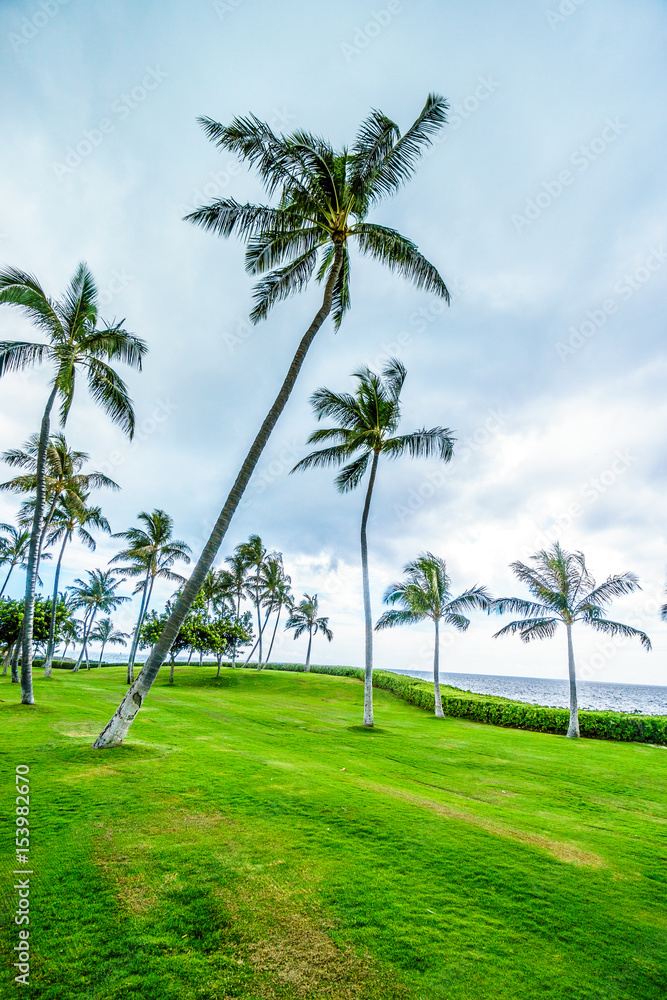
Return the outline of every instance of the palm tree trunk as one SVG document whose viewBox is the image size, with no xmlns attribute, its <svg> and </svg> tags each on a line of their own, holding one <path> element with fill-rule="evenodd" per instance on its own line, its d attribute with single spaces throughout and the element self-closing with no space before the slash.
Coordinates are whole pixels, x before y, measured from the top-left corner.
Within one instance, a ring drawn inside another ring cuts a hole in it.
<svg viewBox="0 0 667 1000">
<path fill-rule="evenodd" d="M 3 595 L 8 582 L 12 572 L 16 564 L 17 563 L 11 562 L 9 570 L 5 579 L 1 590 L 0 591 L 0 598 Z"/>
<path fill-rule="evenodd" d="M 379 456 L 379 452 L 374 452 L 370 475 L 361 522 L 361 551 L 365 636 L 364 708 L 363 726 L 373 727 L 373 694 L 372 689 L 373 667 L 373 631 L 370 598 L 367 539 L 367 526 L 373 489 Z"/>
<path fill-rule="evenodd" d="M 44 666 L 44 674 L 45 678 L 50 678 L 52 671 L 52 664 L 54 656 L 55 648 L 56 612 L 60 571 L 65 548 L 68 538 L 68 534 L 66 530 L 60 551 L 55 571 L 54 586 L 52 601 L 52 608 L 49 631 L 49 636 Z"/>
<path fill-rule="evenodd" d="M 2 677 L 7 676 L 9 664 L 10 664 L 11 656 L 13 648 L 13 644 L 8 644 L 8 645 L 3 658 L 3 666 Z"/>
<path fill-rule="evenodd" d="M 300 342 L 279 392 L 264 421 L 243 463 L 211 534 L 193 571 L 177 599 L 171 614 L 152 653 L 138 678 L 129 689 L 112 718 L 94 743 L 93 748 L 106 748 L 120 744 L 126 735 L 152 685 L 167 654 L 215 559 L 231 521 L 258 461 L 289 398 L 312 342 L 331 310 L 333 291 L 341 269 L 345 243 L 336 243 L 333 265 L 327 281 L 321 307 Z"/>
<path fill-rule="evenodd" d="M 220 678 L 221 668 L 222 658 L 222 654 L 217 652 L 216 656 L 217 656 L 218 667 L 216 676 L 216 680 Z"/>
<path fill-rule="evenodd" d="M 190 647 L 190 650 L 187 662 L 187 664 L 185 665 L 189 666 L 193 655 L 194 649 L 193 647 Z"/>
<path fill-rule="evenodd" d="M 306 661 L 304 667 L 304 672 L 310 672 L 310 663 L 312 640 L 312 626 L 309 630 L 309 639 L 308 643 Z"/>
<path fill-rule="evenodd" d="M 568 650 L 569 685 L 570 705 L 569 725 L 566 736 L 570 738 L 576 738 L 580 736 L 578 713 L 577 693 L 576 682 L 576 674 L 571 631 L 571 623 L 566 623 Z"/>
<path fill-rule="evenodd" d="M 103 660 L 103 655 L 106 643 L 104 641 L 102 644 L 99 661 L 98 662 L 98 667 L 101 668 Z"/>
<path fill-rule="evenodd" d="M 61 668 L 63 665 L 66 654 L 68 648 L 70 643 L 68 639 L 65 644 L 65 645 L 62 657 L 60 663 Z"/>
<path fill-rule="evenodd" d="M 247 660 L 245 662 L 244 667 L 247 667 L 250 661 L 253 654 L 257 648 L 259 641 L 259 637 L 255 642 L 254 646 L 253 646 L 251 651 L 248 656 Z M 258 666 L 259 668 L 259 663 Z"/>
<path fill-rule="evenodd" d="M 175 660 L 173 654 L 170 654 L 170 661 L 171 659 L 170 668 L 170 673 L 169 684 L 173 686 L 174 680 L 174 674 Z"/>
<path fill-rule="evenodd" d="M 442 706 L 440 686 L 439 669 L 439 653 L 440 649 L 439 630 L 439 619 L 435 618 L 435 625 L 434 663 L 434 682 L 435 714 L 437 718 L 444 718 L 444 714 Z"/>
<path fill-rule="evenodd" d="M 266 660 L 266 664 L 269 663 L 274 642 L 281 614 L 282 604 L 278 608 L 278 612 L 275 624 L 274 625 L 274 629 Z"/>
<path fill-rule="evenodd" d="M 232 660 L 231 665 L 233 669 L 236 663 L 237 647 L 237 641 L 238 640 L 234 639 L 232 651 Z M 240 616 L 241 590 L 239 590 L 237 594 L 237 602 L 236 613 L 237 621 Z"/>
<path fill-rule="evenodd" d="M 132 683 L 134 679 L 134 662 L 139 640 L 139 634 L 147 606 L 148 601 L 150 597 L 149 589 L 150 565 L 147 570 L 140 606 L 139 615 L 132 642 L 128 659 L 126 681 L 128 685 Z"/>
<path fill-rule="evenodd" d="M 262 669 L 264 665 L 262 661 L 261 652 L 261 641 L 263 633 L 265 630 L 269 620 L 272 608 L 269 604 L 269 609 L 266 614 L 262 625 L 260 631 L 259 640 L 260 638 L 260 661 L 258 664 L 258 669 Z"/>
<path fill-rule="evenodd" d="M 84 627 L 82 641 L 82 648 L 74 668 L 73 667 L 73 672 L 78 672 L 81 664 L 85 655 L 87 658 L 87 652 L 86 650 L 88 638 L 92 629 L 97 609 L 98 608 L 94 608 L 87 625 L 84 618 Z"/>
<path fill-rule="evenodd" d="M 20 632 L 11 657 L 11 677 L 12 683 L 19 683 L 20 681 L 18 668 L 19 660 L 21 653 L 21 640 L 22 632 Z"/>
<path fill-rule="evenodd" d="M 34 610 L 38 565 L 38 552 L 41 535 L 41 522 L 46 490 L 45 485 L 45 462 L 50 430 L 50 415 L 58 388 L 56 383 L 53 387 L 47 402 L 42 421 L 37 455 L 35 505 L 27 565 L 22 642 L 21 693 L 22 704 L 34 704 L 32 673 Z"/>
</svg>

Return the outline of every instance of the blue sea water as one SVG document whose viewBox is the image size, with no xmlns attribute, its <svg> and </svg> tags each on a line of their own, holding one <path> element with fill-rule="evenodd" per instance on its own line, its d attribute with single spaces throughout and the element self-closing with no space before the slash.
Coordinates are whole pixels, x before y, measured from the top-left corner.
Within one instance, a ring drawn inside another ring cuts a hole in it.
<svg viewBox="0 0 667 1000">
<path fill-rule="evenodd" d="M 441 683 L 467 691 L 500 696 L 529 703 L 552 707 L 569 707 L 569 685 L 566 679 L 539 678 L 451 673 L 440 674 Z M 578 702 L 581 709 L 604 710 L 655 715 L 667 715 L 667 686 L 582 681 L 577 682 Z M 434 676 L 430 672 L 407 670 L 393 670 L 392 672 L 431 681 Z"/>
</svg>

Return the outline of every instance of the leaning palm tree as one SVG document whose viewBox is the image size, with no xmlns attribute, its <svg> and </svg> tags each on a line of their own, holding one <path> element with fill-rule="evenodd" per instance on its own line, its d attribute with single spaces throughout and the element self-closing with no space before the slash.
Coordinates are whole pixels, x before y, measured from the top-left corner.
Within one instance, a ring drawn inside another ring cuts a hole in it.
<svg viewBox="0 0 667 1000">
<path fill-rule="evenodd" d="M 388 586 L 383 599 L 385 603 L 400 606 L 383 613 L 375 626 L 376 630 L 402 625 L 414 624 L 429 619 L 434 623 L 435 632 L 434 655 L 434 678 L 435 716 L 444 718 L 441 698 L 439 670 L 440 624 L 450 625 L 462 633 L 468 629 L 470 621 L 465 614 L 474 609 L 489 610 L 493 601 L 485 587 L 474 586 L 453 599 L 451 593 L 451 582 L 444 560 L 427 551 L 405 567 L 406 580 Z"/>
<path fill-rule="evenodd" d="M 102 666 L 104 650 L 107 644 L 126 646 L 129 635 L 114 628 L 111 618 L 107 617 L 98 622 L 94 630 L 90 632 L 89 639 L 95 641 L 101 642 L 101 649 L 98 663 L 98 667 Z"/>
<path fill-rule="evenodd" d="M 315 467 L 344 466 L 334 482 L 340 493 L 344 493 L 358 487 L 369 470 L 360 534 L 365 632 L 365 688 L 363 725 L 373 727 L 373 693 L 372 682 L 373 660 L 373 634 L 368 563 L 367 526 L 379 459 L 381 454 L 393 460 L 408 453 L 412 458 L 436 456 L 446 463 L 452 458 L 453 439 L 448 428 L 421 429 L 408 434 L 395 436 L 401 416 L 400 395 L 407 371 L 398 359 L 390 359 L 380 376 L 364 367 L 353 373 L 358 382 L 354 394 L 336 393 L 326 388 L 317 389 L 310 400 L 317 418 L 332 417 L 337 421 L 337 426 L 315 430 L 306 443 L 331 442 L 328 446 L 305 456 L 291 472 Z"/>
<path fill-rule="evenodd" d="M 8 565 L 9 569 L 0 590 L 0 598 L 3 595 L 15 566 L 26 567 L 30 541 L 30 532 L 7 524 L 0 524 L 0 530 L 7 536 L 0 539 L 0 564 Z"/>
<path fill-rule="evenodd" d="M 133 593 L 142 593 L 139 614 L 129 654 L 127 669 L 127 683 L 131 684 L 134 679 L 134 663 L 144 617 L 149 607 L 156 579 L 164 579 L 182 584 L 185 579 L 171 568 L 177 561 L 190 562 L 189 554 L 192 550 L 184 541 L 172 538 L 173 520 L 164 510 L 156 509 L 152 513 L 142 512 L 137 517 L 144 527 L 133 527 L 123 532 L 115 533 L 112 537 L 125 539 L 130 545 L 110 560 L 110 564 L 127 561 L 129 565 L 117 568 L 117 572 L 126 577 L 141 577 Z"/>
<path fill-rule="evenodd" d="M 98 292 L 91 273 L 83 262 L 78 268 L 63 296 L 56 300 L 49 298 L 35 277 L 19 269 L 9 268 L 0 271 L 0 302 L 18 306 L 44 335 L 46 342 L 34 343 L 15 341 L 0 341 L 0 375 L 27 369 L 38 363 L 47 362 L 52 366 L 50 389 L 41 424 L 35 473 L 35 506 L 26 574 L 25 609 L 22 640 L 23 652 L 21 678 L 22 703 L 33 705 L 32 670 L 34 606 L 38 567 L 38 556 L 46 490 L 45 475 L 51 416 L 56 399 L 60 399 L 60 420 L 65 425 L 73 400 L 77 373 L 85 371 L 91 397 L 131 438 L 134 430 L 134 411 L 125 384 L 109 362 L 121 361 L 139 370 L 146 350 L 145 343 L 118 324 L 98 329 Z"/>
<path fill-rule="evenodd" d="M 579 725 L 575 666 L 572 637 L 572 626 L 577 622 L 589 625 L 597 631 L 613 636 L 638 637 L 644 649 L 651 650 L 651 641 L 644 632 L 624 624 L 608 620 L 604 615 L 606 608 L 614 599 L 641 589 L 635 574 L 628 572 L 610 577 L 598 587 L 586 566 L 582 552 L 568 553 L 557 542 L 548 550 L 542 550 L 531 557 L 532 567 L 518 561 L 509 564 L 517 578 L 526 585 L 535 600 L 516 598 L 499 598 L 494 601 L 494 609 L 499 613 L 512 612 L 522 614 L 522 619 L 511 622 L 495 634 L 494 638 L 518 633 L 523 642 L 552 637 L 560 623 L 565 624 L 567 637 L 570 701 L 569 725 L 566 735 L 571 738 L 579 737 Z"/>
<path fill-rule="evenodd" d="M 71 608 L 84 610 L 81 635 L 82 647 L 73 671 L 77 673 L 85 654 L 88 670 L 90 666 L 87 650 L 87 645 L 90 639 L 95 619 L 98 613 L 108 614 L 116 609 L 120 603 L 131 599 L 116 593 L 116 589 L 123 581 L 114 577 L 112 571 L 96 569 L 88 572 L 88 581 L 77 578 L 71 588 Z"/>
<path fill-rule="evenodd" d="M 313 595 L 304 594 L 304 599 L 291 609 L 291 613 L 285 625 L 285 629 L 294 630 L 294 640 L 298 638 L 307 631 L 309 637 L 304 671 L 309 673 L 312 641 L 313 635 L 320 631 L 331 642 L 333 638 L 333 632 L 328 628 L 329 617 L 317 617 L 319 609 L 317 594 Z"/>
<path fill-rule="evenodd" d="M 75 498 L 68 493 L 61 498 L 51 517 L 49 532 L 46 539 L 46 545 L 60 544 L 55 570 L 49 638 L 44 663 L 44 675 L 47 679 L 51 677 L 56 641 L 56 610 L 61 568 L 66 546 L 76 534 L 77 539 L 91 551 L 95 551 L 96 543 L 89 529 L 95 529 L 110 533 L 110 526 L 100 507 L 87 505 L 88 494 L 76 494 Z"/>
<path fill-rule="evenodd" d="M 349 307 L 350 258 L 347 246 L 353 242 L 362 254 L 373 258 L 420 287 L 449 301 L 448 289 L 436 268 L 421 254 L 414 243 L 391 228 L 368 222 L 366 216 L 381 200 L 396 193 L 413 175 L 419 158 L 446 121 L 447 104 L 440 96 L 431 94 L 413 125 L 402 135 L 395 123 L 377 109 L 362 123 L 352 147 L 336 149 L 319 137 L 301 131 L 278 137 L 267 124 L 252 116 L 222 125 L 210 119 L 201 120 L 206 132 L 219 148 L 236 154 L 257 170 L 269 197 L 277 196 L 276 205 L 241 204 L 232 198 L 220 199 L 190 214 L 187 219 L 222 237 L 236 235 L 246 242 L 246 265 L 249 272 L 261 276 L 255 290 L 251 322 L 260 322 L 277 302 L 305 289 L 313 275 L 325 286 L 321 306 L 300 341 L 280 389 L 247 454 L 204 549 L 136 683 L 127 694 L 93 746 L 103 748 L 121 744 L 152 685 L 218 551 L 258 461 L 289 398 L 314 337 L 332 311 L 336 328 Z"/>
</svg>

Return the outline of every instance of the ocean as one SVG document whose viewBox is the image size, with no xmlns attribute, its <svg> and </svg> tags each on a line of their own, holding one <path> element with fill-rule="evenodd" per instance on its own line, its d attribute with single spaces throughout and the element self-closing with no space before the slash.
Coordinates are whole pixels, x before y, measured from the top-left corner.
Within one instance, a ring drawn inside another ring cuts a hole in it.
<svg viewBox="0 0 667 1000">
<path fill-rule="evenodd" d="M 467 691 L 500 696 L 519 701 L 551 707 L 569 707 L 569 685 L 567 679 L 513 677 L 509 676 L 449 673 L 440 672 L 441 683 Z M 581 709 L 606 710 L 653 715 L 667 715 L 667 686 L 585 681 L 577 681 L 578 704 Z M 391 670 L 396 673 L 432 681 L 432 672 L 408 670 Z"/>
</svg>

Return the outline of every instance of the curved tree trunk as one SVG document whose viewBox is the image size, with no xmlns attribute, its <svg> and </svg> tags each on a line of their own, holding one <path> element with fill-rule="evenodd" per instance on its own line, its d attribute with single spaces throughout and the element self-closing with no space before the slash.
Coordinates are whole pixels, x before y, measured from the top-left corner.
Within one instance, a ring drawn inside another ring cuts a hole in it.
<svg viewBox="0 0 667 1000">
<path fill-rule="evenodd" d="M 5 578 L 2 588 L 0 591 L 0 598 L 3 595 L 10 577 L 13 570 L 16 564 L 16 563 L 12 562 L 6 577 Z"/>
<path fill-rule="evenodd" d="M 104 649 L 105 649 L 106 642 L 103 642 L 102 645 L 99 659 L 98 663 L 98 667 L 101 668 L 102 666 Z"/>
<path fill-rule="evenodd" d="M 373 715 L 373 693 L 372 689 L 373 669 L 373 631 L 370 598 L 367 539 L 367 526 L 373 488 L 375 480 L 379 454 L 374 452 L 370 475 L 361 522 L 361 551 L 363 594 L 365 637 L 364 711 L 363 725 L 369 727 L 374 726 Z"/>
<path fill-rule="evenodd" d="M 8 644 L 8 645 L 3 658 L 3 666 L 2 677 L 7 676 L 9 664 L 10 664 L 11 656 L 13 648 L 13 644 Z"/>
<path fill-rule="evenodd" d="M 41 425 L 36 468 L 36 481 L 35 506 L 26 572 L 26 582 L 22 642 L 21 695 L 22 704 L 34 704 L 32 673 L 34 610 L 38 565 L 38 555 L 41 538 L 42 516 L 46 491 L 45 486 L 45 462 L 50 430 L 50 415 L 57 392 L 57 382 L 53 387 L 47 402 Z"/>
<path fill-rule="evenodd" d="M 273 646 L 275 639 L 280 618 L 282 609 L 282 604 L 280 604 L 278 608 L 277 618 L 275 623 L 271 641 L 265 663 L 265 665 L 269 663 Z"/>
<path fill-rule="evenodd" d="M 137 679 L 129 689 L 112 718 L 94 743 L 93 748 L 106 748 L 120 744 L 126 735 L 154 681 L 165 658 L 216 557 L 229 525 L 259 459 L 288 400 L 312 342 L 331 310 L 333 292 L 342 264 L 344 243 L 337 243 L 331 271 L 327 280 L 322 304 L 309 328 L 301 340 L 280 390 L 261 427 L 243 463 L 211 534 L 193 571 L 177 599 L 171 614 L 152 653 Z"/>
<path fill-rule="evenodd" d="M 86 625 L 86 619 L 84 619 L 84 626 L 82 640 L 82 648 L 72 672 L 78 672 L 85 655 L 87 659 L 87 651 L 86 649 L 89 636 L 92 629 L 97 609 L 98 608 L 94 608 L 90 619 Z"/>
<path fill-rule="evenodd" d="M 10 663 L 11 669 L 11 679 L 12 683 L 20 683 L 20 680 L 18 667 L 21 650 L 21 639 L 19 637 L 13 650 Z"/>
<path fill-rule="evenodd" d="M 580 736 L 578 712 L 576 677 L 575 665 L 571 632 L 572 628 L 571 624 L 566 623 L 568 650 L 569 685 L 570 705 L 569 725 L 566 736 L 570 738 L 576 738 Z"/>
<path fill-rule="evenodd" d="M 44 666 L 44 674 L 45 678 L 50 678 L 52 673 L 52 665 L 54 656 L 55 648 L 56 612 L 60 571 L 65 548 L 68 540 L 68 534 L 66 530 L 60 551 L 55 572 L 53 596 L 52 597 L 52 608 L 49 632 L 49 636 Z"/>
<path fill-rule="evenodd" d="M 434 663 L 434 684 L 435 714 L 437 718 L 444 718 L 444 714 L 442 706 L 440 686 L 439 669 L 439 653 L 440 649 L 439 628 L 439 619 L 435 618 L 435 625 Z"/>
<path fill-rule="evenodd" d="M 310 672 L 310 663 L 312 640 L 312 626 L 309 630 L 309 639 L 308 643 L 306 661 L 304 667 L 304 672 Z"/>
</svg>

